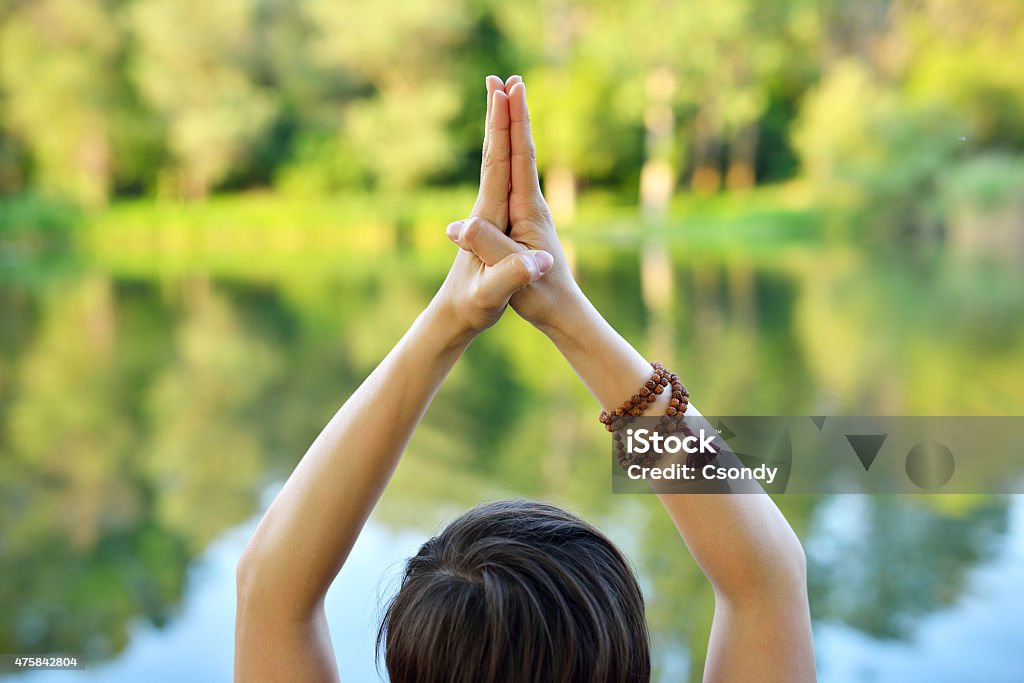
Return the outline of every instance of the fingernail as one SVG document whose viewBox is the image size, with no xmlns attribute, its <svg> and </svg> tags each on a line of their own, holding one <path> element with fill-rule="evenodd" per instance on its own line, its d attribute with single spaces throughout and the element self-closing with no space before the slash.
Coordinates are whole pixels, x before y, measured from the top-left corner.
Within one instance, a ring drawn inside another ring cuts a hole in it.
<svg viewBox="0 0 1024 683">
<path fill-rule="evenodd" d="M 553 256 L 545 251 L 540 250 L 532 252 L 536 264 L 539 272 L 542 275 L 546 273 L 553 265 Z"/>
<path fill-rule="evenodd" d="M 447 226 L 445 231 L 448 238 L 453 241 L 457 240 L 461 231 L 463 221 L 459 220 L 451 223 Z"/>
</svg>

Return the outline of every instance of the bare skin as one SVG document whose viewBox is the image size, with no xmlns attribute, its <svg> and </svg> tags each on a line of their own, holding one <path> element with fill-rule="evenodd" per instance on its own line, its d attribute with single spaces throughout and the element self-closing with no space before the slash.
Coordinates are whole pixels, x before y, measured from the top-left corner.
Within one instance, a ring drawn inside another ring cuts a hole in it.
<svg viewBox="0 0 1024 683">
<path fill-rule="evenodd" d="M 524 85 L 518 75 L 505 80 L 487 77 L 488 106 L 480 190 L 471 218 L 449 224 L 446 233 L 460 248 L 451 271 L 436 296 L 398 344 L 335 415 L 314 442 L 261 521 L 238 566 L 235 677 L 239 681 L 339 680 L 323 607 L 323 599 L 395 469 L 405 447 L 441 382 L 472 339 L 498 319 L 508 304 L 552 340 L 599 403 L 607 410 L 616 407 L 649 378 L 650 367 L 645 359 L 602 318 L 573 279 L 539 185 Z M 767 495 L 659 494 L 663 505 L 716 592 L 716 607 L 705 669 L 704 681 L 814 681 L 815 671 L 803 550 L 788 523 Z M 667 391 L 647 411 L 661 415 L 667 406 Z M 403 385 L 404 399 L 398 407 L 389 399 L 396 384 Z M 395 406 L 393 410 L 379 412 L 377 405 Z"/>
</svg>

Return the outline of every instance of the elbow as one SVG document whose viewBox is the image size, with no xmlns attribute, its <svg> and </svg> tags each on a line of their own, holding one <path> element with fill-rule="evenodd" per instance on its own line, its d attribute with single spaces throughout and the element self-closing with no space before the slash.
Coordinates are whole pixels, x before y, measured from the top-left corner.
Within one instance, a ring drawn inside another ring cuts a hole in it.
<svg viewBox="0 0 1024 683">
<path fill-rule="evenodd" d="M 790 539 L 786 553 L 788 558 L 788 566 L 787 571 L 789 575 L 790 582 L 794 584 L 802 593 L 806 593 L 807 589 L 807 560 L 806 553 L 802 544 L 796 534 L 790 529 Z"/>
<path fill-rule="evenodd" d="M 260 588 L 262 582 L 262 562 L 253 546 L 251 540 L 243 551 L 236 565 L 235 574 L 235 582 L 237 603 L 239 614 L 245 609 L 251 608 L 255 598 L 266 591 Z"/>
<path fill-rule="evenodd" d="M 803 546 L 795 532 L 788 525 L 772 544 L 772 551 L 762 562 L 759 585 L 761 591 L 791 599 L 797 595 L 807 595 L 807 559 Z"/>
<path fill-rule="evenodd" d="M 295 586 L 285 579 L 277 557 L 263 550 L 254 540 L 250 540 L 237 562 L 235 571 L 236 597 L 236 619 L 249 621 L 270 618 L 305 618 L 320 601 L 305 599 L 304 594 L 296 590 Z"/>
<path fill-rule="evenodd" d="M 250 555 L 249 547 L 247 546 L 240 557 L 236 565 L 235 574 L 235 581 L 236 595 L 240 606 L 250 593 L 254 577 L 254 563 Z"/>
<path fill-rule="evenodd" d="M 771 561 L 773 567 L 771 571 L 766 572 L 762 589 L 770 599 L 777 599 L 789 604 L 807 601 L 807 560 L 805 551 L 798 537 L 792 529 L 787 528 L 787 533 L 778 541 L 777 550 Z"/>
<path fill-rule="evenodd" d="M 791 604 L 807 601 L 807 559 L 803 546 L 793 530 L 787 526 L 783 532 L 777 535 L 757 552 L 742 558 L 736 558 L 738 567 L 728 577 L 728 581 L 712 582 L 717 596 L 735 604 L 764 604 L 768 603 Z"/>
</svg>

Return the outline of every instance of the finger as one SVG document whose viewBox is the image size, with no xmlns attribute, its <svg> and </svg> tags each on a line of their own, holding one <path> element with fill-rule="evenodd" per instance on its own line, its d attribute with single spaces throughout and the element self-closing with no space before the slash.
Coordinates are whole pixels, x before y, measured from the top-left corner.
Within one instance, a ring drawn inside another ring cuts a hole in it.
<svg viewBox="0 0 1024 683">
<path fill-rule="evenodd" d="M 493 266 L 511 254 L 526 251 L 526 247 L 514 241 L 503 233 L 499 228 L 485 219 L 477 217 L 454 222 L 446 229 L 447 236 L 461 248 L 473 252 L 486 266 Z"/>
<path fill-rule="evenodd" d="M 529 111 L 527 106 L 525 84 L 519 81 L 512 86 L 508 94 L 510 122 L 511 166 L 511 183 L 513 192 L 523 192 L 540 196 L 541 193 L 537 173 L 535 148 L 531 133 Z"/>
<path fill-rule="evenodd" d="M 554 258 L 547 251 L 535 250 L 510 255 L 484 271 L 477 293 L 480 304 L 486 307 L 496 307 L 504 304 L 515 293 L 541 277 L 550 270 Z"/>
<path fill-rule="evenodd" d="M 508 78 L 504 83 L 504 91 L 508 94 L 513 86 L 517 83 L 523 82 L 523 78 L 519 75 L 513 75 Z"/>
<path fill-rule="evenodd" d="M 472 215 L 486 218 L 504 231 L 508 222 L 508 200 L 510 181 L 510 150 L 508 96 L 500 89 L 496 89 L 492 94 L 491 114 L 488 127 L 488 143 L 482 160 L 480 189 Z"/>
<path fill-rule="evenodd" d="M 492 100 L 493 91 L 500 89 L 504 90 L 504 85 L 499 77 L 492 75 L 485 77 L 485 86 L 487 95 L 483 146 L 482 147 L 484 154 L 486 154 L 489 140 L 489 124 L 491 116 Z"/>
</svg>

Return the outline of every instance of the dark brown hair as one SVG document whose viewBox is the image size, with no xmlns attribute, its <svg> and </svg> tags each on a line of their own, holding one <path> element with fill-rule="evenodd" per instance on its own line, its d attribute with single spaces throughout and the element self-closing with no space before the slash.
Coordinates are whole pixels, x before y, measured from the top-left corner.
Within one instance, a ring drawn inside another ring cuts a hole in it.
<svg viewBox="0 0 1024 683">
<path fill-rule="evenodd" d="M 378 656 L 382 648 L 391 683 L 647 683 L 650 678 L 649 642 L 642 595 L 634 574 L 622 553 L 598 529 L 563 509 L 542 502 L 519 500 L 483 504 L 466 512 L 428 542 L 408 562 L 399 591 L 386 610 L 377 638 Z"/>
</svg>

